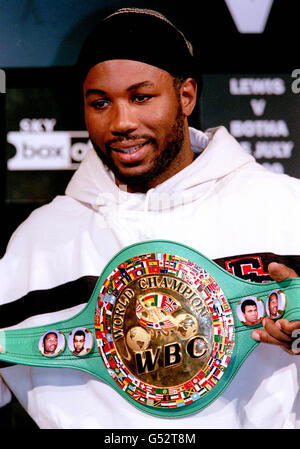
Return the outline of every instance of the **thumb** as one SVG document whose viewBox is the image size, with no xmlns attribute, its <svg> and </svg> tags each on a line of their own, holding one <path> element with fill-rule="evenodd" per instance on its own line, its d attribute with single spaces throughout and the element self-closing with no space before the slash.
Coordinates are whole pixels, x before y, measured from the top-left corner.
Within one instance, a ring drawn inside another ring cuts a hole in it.
<svg viewBox="0 0 300 449">
<path fill-rule="evenodd" d="M 283 264 L 282 264 L 275 262 L 271 262 L 268 266 L 268 272 L 272 279 L 279 282 L 285 279 L 291 278 L 295 278 L 299 277 L 296 272 L 292 269 Z"/>
</svg>

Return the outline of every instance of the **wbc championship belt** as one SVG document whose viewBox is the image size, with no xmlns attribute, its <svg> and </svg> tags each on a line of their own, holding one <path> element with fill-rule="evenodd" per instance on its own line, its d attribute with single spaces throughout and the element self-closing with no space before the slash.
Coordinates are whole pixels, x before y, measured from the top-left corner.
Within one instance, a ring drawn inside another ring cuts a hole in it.
<svg viewBox="0 0 300 449">
<path fill-rule="evenodd" d="M 156 240 L 138 243 L 125 248 L 115 255 L 105 267 L 85 308 L 80 313 L 69 319 L 45 326 L 0 331 L 0 360 L 12 363 L 56 368 L 60 367 L 80 369 L 99 378 L 140 410 L 162 418 L 182 417 L 198 412 L 215 400 L 227 387 L 248 355 L 259 343 L 251 338 L 252 329 L 262 327 L 261 321 L 265 315 L 273 319 L 283 317 L 291 321 L 300 318 L 300 302 L 298 298 L 300 290 L 300 278 L 261 284 L 238 279 L 192 248 L 170 241 Z"/>
</svg>

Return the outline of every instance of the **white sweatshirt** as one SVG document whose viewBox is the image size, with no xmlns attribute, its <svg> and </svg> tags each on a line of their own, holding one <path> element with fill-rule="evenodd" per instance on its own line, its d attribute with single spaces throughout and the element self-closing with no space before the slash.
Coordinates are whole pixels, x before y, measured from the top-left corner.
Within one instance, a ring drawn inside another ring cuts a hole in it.
<svg viewBox="0 0 300 449">
<path fill-rule="evenodd" d="M 116 187 L 112 174 L 102 165 L 94 150 L 90 151 L 68 185 L 65 196 L 56 197 L 51 203 L 36 210 L 13 234 L 4 257 L 0 261 L 0 327 L 25 327 L 55 322 L 72 316 L 84 307 L 103 268 L 113 255 L 123 247 L 142 240 L 161 239 L 172 240 L 191 246 L 233 273 L 253 281 L 268 280 L 266 264 L 272 260 L 280 261 L 297 269 L 300 264 L 300 181 L 285 175 L 278 175 L 267 171 L 248 155 L 223 126 L 203 133 L 190 127 L 192 151 L 200 154 L 191 165 L 145 194 L 132 194 Z M 0 388 L 0 400 L 3 406 L 9 399 L 9 387 L 40 428 L 125 428 L 129 429 L 240 428 L 286 428 L 299 426 L 298 373 L 300 358 L 287 354 L 277 347 L 260 344 L 246 360 L 230 385 L 216 401 L 199 413 L 180 419 L 167 419 L 155 418 L 136 409 L 115 391 L 98 379 L 81 371 L 71 369 L 30 367 L 18 365 L 1 368 L 0 373 L 4 381 Z M 244 260 L 250 267 L 247 272 L 243 271 Z"/>
</svg>

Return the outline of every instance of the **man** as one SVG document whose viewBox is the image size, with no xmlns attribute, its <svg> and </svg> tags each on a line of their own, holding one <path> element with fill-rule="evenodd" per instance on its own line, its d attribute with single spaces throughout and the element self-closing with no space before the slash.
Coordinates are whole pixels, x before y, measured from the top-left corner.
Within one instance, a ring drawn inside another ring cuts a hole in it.
<svg viewBox="0 0 300 449">
<path fill-rule="evenodd" d="M 246 299 L 248 300 L 244 300 L 241 306 L 241 309 L 244 316 L 244 324 L 249 325 L 253 325 L 258 324 L 259 320 L 258 318 L 258 314 L 257 305 L 255 301 L 251 299 Z"/>
<path fill-rule="evenodd" d="M 275 319 L 280 315 L 279 311 L 278 296 L 275 292 L 271 294 L 269 300 L 269 305 L 270 317 L 271 319 Z"/>
<path fill-rule="evenodd" d="M 203 132 L 188 128 L 188 119 L 196 102 L 197 80 L 202 67 L 192 55 L 190 45 L 182 34 L 165 18 L 154 12 L 128 9 L 120 11 L 107 18 L 87 40 L 79 58 L 78 71 L 83 87 L 86 123 L 93 147 L 68 185 L 66 195 L 37 210 L 14 233 L 0 267 L 2 312 L 0 327 L 41 325 L 67 319 L 82 310 L 102 269 L 117 251 L 130 244 L 155 238 L 171 240 L 191 246 L 225 267 L 250 255 L 257 260 L 267 260 L 271 253 L 273 262 L 267 267 L 260 267 L 264 278 L 281 280 L 298 274 L 284 262 L 293 260 L 296 267 L 300 257 L 286 259 L 285 255 L 300 254 L 299 219 L 300 184 L 298 180 L 272 174 L 256 163 L 222 127 Z M 41 428 L 209 428 L 296 427 L 298 417 L 295 403 L 298 392 L 297 367 L 300 359 L 292 356 L 292 331 L 300 327 L 299 322 L 265 320 L 264 328 L 253 331 L 252 338 L 275 345 L 260 344 L 244 363 L 226 391 L 211 405 L 201 412 L 183 419 L 160 419 L 136 410 L 106 384 L 88 374 L 69 369 L 51 370 L 34 367 L 11 366 L 1 369 L 1 376 Z M 279 220 L 272 220 L 274 210 L 283 206 L 288 213 L 279 215 Z M 9 399 L 3 386 L 3 403 Z"/>
<path fill-rule="evenodd" d="M 47 356 L 52 356 L 54 355 L 57 348 L 58 341 L 56 333 L 52 332 L 50 332 L 46 334 L 43 339 L 43 354 Z"/>
<path fill-rule="evenodd" d="M 74 349 L 73 353 L 78 356 L 86 355 L 87 353 L 86 349 L 85 348 L 85 335 L 84 331 L 80 330 L 77 330 L 74 334 L 73 339 L 73 343 Z"/>
</svg>

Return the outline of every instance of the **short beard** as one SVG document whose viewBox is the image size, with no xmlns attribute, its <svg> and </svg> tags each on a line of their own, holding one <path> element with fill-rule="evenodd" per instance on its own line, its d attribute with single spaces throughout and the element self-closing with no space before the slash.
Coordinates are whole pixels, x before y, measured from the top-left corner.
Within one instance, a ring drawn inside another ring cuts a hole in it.
<svg viewBox="0 0 300 449">
<path fill-rule="evenodd" d="M 156 179 L 166 171 L 179 153 L 182 147 L 184 139 L 184 115 L 183 115 L 180 103 L 178 105 L 177 116 L 171 130 L 167 135 L 163 144 L 164 150 L 155 158 L 151 169 L 143 173 L 131 176 L 122 174 L 115 165 L 111 158 L 102 152 L 99 146 L 91 139 L 94 148 L 97 154 L 102 161 L 114 174 L 118 181 L 126 185 L 136 187 L 140 191 L 146 190 L 150 183 Z M 156 145 L 156 141 L 153 139 L 151 144 Z"/>
</svg>

